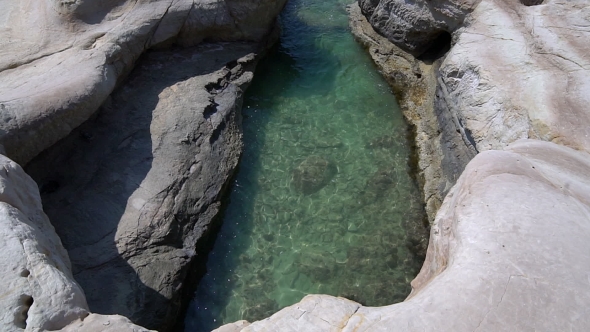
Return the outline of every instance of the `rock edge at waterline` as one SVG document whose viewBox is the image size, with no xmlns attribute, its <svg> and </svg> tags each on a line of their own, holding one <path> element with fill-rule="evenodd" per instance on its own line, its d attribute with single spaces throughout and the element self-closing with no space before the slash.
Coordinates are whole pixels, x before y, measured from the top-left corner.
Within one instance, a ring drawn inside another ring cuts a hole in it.
<svg viewBox="0 0 590 332">
<path fill-rule="evenodd" d="M 41 330 L 90 332 L 95 331 L 131 331 L 136 332 L 149 331 L 131 323 L 126 317 L 114 315 L 108 316 L 89 313 L 84 294 L 81 288 L 73 279 L 68 256 L 52 226 L 42 209 L 40 196 L 35 182 L 14 162 L 0 154 L 0 243 L 4 253 L 0 257 L 0 267 L 3 272 L 0 288 L 0 331 L 37 331 Z"/>
<path fill-rule="evenodd" d="M 426 261 L 420 273 L 412 283 L 413 291 L 405 302 L 378 308 L 364 307 L 349 300 L 323 295 L 310 295 L 297 304 L 282 310 L 271 317 L 234 331 L 388 331 L 395 327 L 405 331 L 465 331 L 586 330 L 590 325 L 590 294 L 587 290 L 590 257 L 586 255 L 590 233 L 588 217 L 590 210 L 590 154 L 552 143 L 535 140 L 522 140 L 512 144 L 503 151 L 483 151 L 471 161 L 445 200 L 433 225 Z"/>
</svg>

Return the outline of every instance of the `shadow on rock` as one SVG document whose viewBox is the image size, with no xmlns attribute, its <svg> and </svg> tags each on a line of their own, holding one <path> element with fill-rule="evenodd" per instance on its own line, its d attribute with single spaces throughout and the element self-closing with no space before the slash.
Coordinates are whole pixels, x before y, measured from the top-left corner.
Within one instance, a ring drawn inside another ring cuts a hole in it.
<svg viewBox="0 0 590 332">
<path fill-rule="evenodd" d="M 198 251 L 212 228 L 211 222 L 220 210 L 220 196 L 226 187 L 237 165 L 241 148 L 240 110 L 241 86 L 248 83 L 255 49 L 254 44 L 242 43 L 202 45 L 192 49 L 150 52 L 145 55 L 125 83 L 107 101 L 95 116 L 28 164 L 26 170 L 39 184 L 45 209 L 70 256 L 75 277 L 85 291 L 91 311 L 102 314 L 121 314 L 148 328 L 166 330 L 174 324 L 179 312 L 186 277 L 196 258 L 205 260 L 206 254 Z"/>
</svg>

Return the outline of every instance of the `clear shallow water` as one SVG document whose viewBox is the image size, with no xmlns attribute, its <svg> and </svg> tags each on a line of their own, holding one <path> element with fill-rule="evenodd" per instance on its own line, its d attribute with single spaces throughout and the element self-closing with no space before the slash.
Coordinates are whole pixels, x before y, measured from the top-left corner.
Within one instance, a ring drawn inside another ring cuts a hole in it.
<svg viewBox="0 0 590 332">
<path fill-rule="evenodd" d="M 208 259 L 207 273 L 201 281 L 187 313 L 185 331 L 209 331 L 223 324 L 242 319 L 253 321 L 267 317 L 281 308 L 297 302 L 308 293 L 320 293 L 347 297 L 368 306 L 379 306 L 401 301 L 409 294 L 411 281 L 421 268 L 428 233 L 423 224 L 424 214 L 419 191 L 409 174 L 410 147 L 406 137 L 407 128 L 394 97 L 366 53 L 354 40 L 348 29 L 347 0 L 291 0 L 281 17 L 283 29 L 280 45 L 259 64 L 253 83 L 247 92 L 243 109 L 245 150 L 225 214 L 222 228 Z"/>
</svg>

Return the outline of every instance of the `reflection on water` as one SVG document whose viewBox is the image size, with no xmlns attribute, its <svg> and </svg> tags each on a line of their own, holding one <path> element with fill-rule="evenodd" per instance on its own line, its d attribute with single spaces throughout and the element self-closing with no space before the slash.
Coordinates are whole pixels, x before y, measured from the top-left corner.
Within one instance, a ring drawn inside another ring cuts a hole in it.
<svg viewBox="0 0 590 332">
<path fill-rule="evenodd" d="M 253 83 L 247 93 L 243 109 L 245 150 L 225 214 L 223 227 L 208 260 L 207 273 L 202 280 L 187 314 L 185 331 L 208 331 L 220 325 L 242 319 L 258 320 L 300 300 L 306 294 L 319 293 L 343 296 L 370 306 L 384 305 L 403 300 L 410 291 L 409 283 L 421 266 L 427 238 L 420 193 L 409 175 L 409 144 L 406 138 L 407 129 L 394 97 L 364 51 L 354 40 L 347 27 L 346 2 L 337 0 L 291 0 L 282 16 L 283 31 L 279 47 L 260 63 Z"/>
</svg>

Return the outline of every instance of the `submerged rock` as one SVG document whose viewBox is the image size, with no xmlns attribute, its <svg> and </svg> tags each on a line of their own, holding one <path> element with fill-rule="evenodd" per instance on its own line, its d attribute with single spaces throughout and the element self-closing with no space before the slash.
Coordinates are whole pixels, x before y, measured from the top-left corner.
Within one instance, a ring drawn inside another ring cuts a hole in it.
<svg viewBox="0 0 590 332">
<path fill-rule="evenodd" d="M 296 190 L 297 190 L 306 195 L 314 193 L 318 191 L 329 183 L 332 178 L 336 175 L 337 171 L 336 165 L 321 156 L 313 155 L 307 158 L 299 165 L 294 169 L 293 174 L 292 182 Z"/>
<path fill-rule="evenodd" d="M 359 201 L 361 205 L 369 205 L 374 203 L 384 198 L 387 191 L 395 187 L 397 180 L 397 176 L 394 169 L 389 168 L 385 168 L 379 170 L 372 175 L 367 181 L 363 190 L 361 191 Z"/>
</svg>

